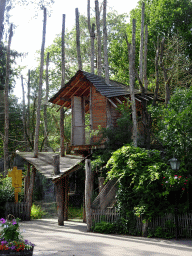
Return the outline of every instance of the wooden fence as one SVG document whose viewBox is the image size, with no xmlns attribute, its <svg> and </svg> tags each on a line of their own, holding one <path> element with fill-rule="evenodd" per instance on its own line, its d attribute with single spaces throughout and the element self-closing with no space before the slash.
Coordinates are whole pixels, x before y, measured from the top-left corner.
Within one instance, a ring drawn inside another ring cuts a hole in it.
<svg viewBox="0 0 192 256">
<path fill-rule="evenodd" d="M 95 222 L 93 223 L 98 223 L 102 221 L 109 222 L 111 223 L 114 222 L 120 218 L 120 214 L 117 212 L 116 208 L 109 208 L 105 210 L 95 209 L 93 209 L 91 210 L 92 214 L 92 220 Z"/>
<path fill-rule="evenodd" d="M 31 212 L 30 205 L 27 203 L 20 202 L 18 203 L 7 202 L 5 206 L 5 216 L 6 218 L 8 214 L 12 214 L 15 218 L 20 218 L 22 220 L 30 220 L 30 214 Z"/>
<path fill-rule="evenodd" d="M 156 216 L 158 217 L 152 219 L 148 224 L 148 231 L 154 234 L 155 230 L 159 227 L 161 227 L 163 231 L 163 232 L 167 232 L 173 236 L 175 236 L 176 230 L 175 214 L 166 214 L 163 216 Z M 119 219 L 121 217 L 119 213 L 116 209 L 117 208 L 113 208 L 111 209 L 109 208 L 105 210 L 96 209 L 92 209 L 92 219 L 93 223 L 97 223 L 103 221 L 107 222 L 112 223 Z M 188 213 L 188 214 L 177 215 L 178 221 L 178 237 L 192 238 L 192 213 Z M 134 223 L 135 227 L 135 231 L 136 230 L 140 233 L 142 229 L 142 222 L 141 218 L 136 218 Z"/>
</svg>

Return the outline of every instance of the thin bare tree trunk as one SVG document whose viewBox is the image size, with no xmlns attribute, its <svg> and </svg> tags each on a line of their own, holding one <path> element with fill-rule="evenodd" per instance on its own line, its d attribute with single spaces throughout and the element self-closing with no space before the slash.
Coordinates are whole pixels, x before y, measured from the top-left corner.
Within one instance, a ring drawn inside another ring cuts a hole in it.
<svg viewBox="0 0 192 256">
<path fill-rule="evenodd" d="M 174 73 L 169 77 L 168 76 L 168 72 L 167 74 L 168 69 L 166 69 L 163 62 L 164 48 L 165 38 L 163 38 L 163 40 L 161 42 L 160 60 L 160 65 L 163 71 L 165 86 L 165 102 L 166 108 L 168 104 L 170 99 L 170 82 L 172 78 Z M 173 68 L 172 66 L 171 70 Z"/>
<path fill-rule="evenodd" d="M 141 27 L 140 42 L 140 49 L 139 64 L 139 76 L 142 83 L 143 83 L 143 54 L 144 38 L 144 14 L 145 8 L 145 4 L 143 1 L 142 6 L 141 21 Z"/>
<path fill-rule="evenodd" d="M 103 5 L 103 32 L 104 48 L 104 58 L 105 74 L 105 81 L 108 85 L 109 83 L 109 70 L 108 57 L 107 42 L 107 35 L 106 20 L 106 12 L 107 0 L 104 0 Z"/>
<path fill-rule="evenodd" d="M 45 98 L 44 113 L 44 139 L 45 137 L 44 143 L 45 151 L 49 150 L 48 149 L 48 132 L 47 115 L 47 106 L 48 102 L 49 90 L 49 52 L 47 53 L 46 66 L 46 94 Z"/>
<path fill-rule="evenodd" d="M 158 95 L 159 85 L 159 39 L 158 37 L 157 42 L 156 54 L 155 59 L 155 72 L 156 86 L 154 94 L 153 102 L 152 105 L 155 106 L 156 104 L 157 99 Z"/>
<path fill-rule="evenodd" d="M 94 73 L 94 47 L 95 31 L 95 24 L 93 23 L 91 28 L 90 19 L 90 0 L 88 0 L 87 5 L 87 9 L 88 25 L 88 29 L 90 34 L 91 44 L 91 73 L 95 74 Z"/>
<path fill-rule="evenodd" d="M 34 148 L 34 157 L 37 158 L 38 156 L 38 148 L 39 136 L 40 118 L 40 110 L 41 106 L 42 90 L 43 75 L 44 57 L 44 52 L 45 44 L 46 26 L 46 8 L 44 8 L 44 14 L 43 31 L 42 43 L 41 52 L 41 57 L 40 72 L 39 83 L 38 100 L 37 108 L 36 121 L 35 133 Z"/>
<path fill-rule="evenodd" d="M 94 73 L 94 47 L 95 33 L 95 25 L 93 22 L 92 26 L 91 35 L 91 73 L 95 74 Z"/>
<path fill-rule="evenodd" d="M 28 102 L 27 117 L 27 136 L 30 140 L 30 70 L 28 70 Z"/>
<path fill-rule="evenodd" d="M 130 89 L 131 101 L 132 111 L 133 129 L 133 143 L 136 148 L 137 146 L 137 126 L 136 109 L 135 96 L 134 92 L 135 76 L 135 39 L 136 25 L 136 21 L 137 20 L 133 19 L 132 32 L 132 44 L 130 45 L 129 62 L 129 71 Z"/>
<path fill-rule="evenodd" d="M 102 73 L 101 72 L 101 39 L 100 24 L 100 18 L 99 5 L 98 0 L 95 1 L 95 6 L 96 20 L 97 36 L 97 43 L 98 53 L 97 62 L 98 74 L 100 77 Z"/>
<path fill-rule="evenodd" d="M 13 33 L 12 28 L 12 23 L 10 27 L 10 28 L 8 44 L 7 51 L 6 69 L 5 87 L 4 92 L 4 99 L 5 115 L 4 132 L 4 176 L 6 176 L 8 172 L 9 161 L 8 159 L 9 155 L 8 150 L 8 145 L 9 127 L 9 101 L 8 96 L 9 84 L 10 66 L 10 51 L 11 41 Z"/>
<path fill-rule="evenodd" d="M 61 88 L 64 87 L 65 83 L 65 14 L 63 15 L 62 32 L 62 73 Z M 61 157 L 64 157 L 65 155 L 65 149 L 64 140 L 65 136 L 64 131 L 64 120 L 65 116 L 64 112 L 64 108 L 61 108 L 60 111 L 60 145 L 61 153 Z"/>
<path fill-rule="evenodd" d="M 23 77 L 21 74 L 21 84 L 22 88 L 23 100 L 23 121 L 24 135 L 24 139 L 25 143 L 24 141 L 25 149 L 26 150 L 27 150 L 26 135 L 26 120 L 25 105 L 25 94 L 23 81 Z"/>
<path fill-rule="evenodd" d="M 148 46 L 147 48 L 148 40 L 148 28 L 146 24 L 145 29 L 145 34 L 144 49 L 144 71 L 143 69 L 144 75 L 143 73 L 144 79 L 144 85 L 146 91 L 148 89 L 148 85 L 147 72 L 147 54 Z"/>
<path fill-rule="evenodd" d="M 4 25 L 3 24 L 4 20 L 4 16 L 5 10 L 6 0 L 0 0 L 0 43 L 1 43 L 3 35 Z"/>
<path fill-rule="evenodd" d="M 77 49 L 78 65 L 78 69 L 81 70 L 82 70 L 82 62 L 81 58 L 80 43 L 80 35 L 79 20 L 79 15 L 78 8 L 75 9 L 76 17 L 76 41 Z"/>
</svg>

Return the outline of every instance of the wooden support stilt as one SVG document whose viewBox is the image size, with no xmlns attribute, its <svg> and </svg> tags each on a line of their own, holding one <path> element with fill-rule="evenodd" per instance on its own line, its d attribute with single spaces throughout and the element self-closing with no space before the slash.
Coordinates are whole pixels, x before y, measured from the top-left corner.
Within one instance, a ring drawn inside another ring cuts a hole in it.
<svg viewBox="0 0 192 256">
<path fill-rule="evenodd" d="M 89 233 L 91 230 L 92 225 L 91 208 L 91 203 L 92 193 L 92 189 L 91 180 L 92 182 L 91 175 L 91 161 L 90 159 L 86 159 L 85 162 L 86 179 L 85 180 L 85 204 L 86 214 L 87 230 Z"/>
<path fill-rule="evenodd" d="M 63 178 L 61 179 L 57 182 L 55 183 L 56 197 L 57 208 L 58 220 L 58 224 L 59 226 L 63 226 L 64 224 L 64 201 L 65 197 L 64 192 L 65 192 L 64 187 L 64 180 Z"/>
<path fill-rule="evenodd" d="M 25 177 L 24 190 L 24 201 L 27 202 L 27 194 L 29 189 L 30 183 L 30 168 L 31 166 L 29 162 L 27 168 L 27 173 Z"/>
<path fill-rule="evenodd" d="M 68 220 L 68 205 L 69 199 L 68 195 L 69 187 L 69 176 L 68 174 L 65 178 L 65 195 L 64 210 L 64 219 L 65 221 Z"/>
</svg>

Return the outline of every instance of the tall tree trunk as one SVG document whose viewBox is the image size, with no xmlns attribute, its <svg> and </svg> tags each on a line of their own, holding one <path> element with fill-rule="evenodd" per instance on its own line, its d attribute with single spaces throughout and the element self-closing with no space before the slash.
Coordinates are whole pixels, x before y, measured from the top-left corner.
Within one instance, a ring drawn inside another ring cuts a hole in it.
<svg viewBox="0 0 192 256">
<path fill-rule="evenodd" d="M 43 75 L 44 57 L 45 40 L 46 30 L 46 8 L 44 8 L 44 14 L 43 31 L 42 43 L 41 52 L 41 57 L 40 72 L 39 83 L 38 100 L 37 108 L 36 121 L 35 133 L 34 148 L 34 157 L 37 158 L 38 156 L 38 148 L 39 136 L 40 118 L 41 99 L 42 97 L 42 85 Z"/>
<path fill-rule="evenodd" d="M 160 58 L 160 65 L 163 71 L 165 86 L 165 102 L 166 108 L 168 104 L 170 99 L 170 83 L 174 73 L 168 77 L 168 75 L 167 71 L 171 69 L 166 69 L 163 62 L 164 48 L 165 38 L 163 38 L 161 42 Z M 172 66 L 171 70 L 173 68 Z"/>
<path fill-rule="evenodd" d="M 108 57 L 107 42 L 107 35 L 106 20 L 106 12 L 107 0 L 104 0 L 103 5 L 103 35 L 104 39 L 103 37 L 104 43 L 104 58 L 105 74 L 105 81 L 108 85 L 109 83 L 109 70 Z"/>
<path fill-rule="evenodd" d="M 25 94 L 23 81 L 23 77 L 21 74 L 21 84 L 22 88 L 23 100 L 23 122 L 24 136 L 24 143 L 25 151 L 27 151 L 26 135 L 26 120 L 25 105 Z"/>
<path fill-rule="evenodd" d="M 135 39 L 136 25 L 136 21 L 137 20 L 133 19 L 132 32 L 132 44 L 130 45 L 129 58 L 129 77 L 131 101 L 132 111 L 133 129 L 133 143 L 136 148 L 137 146 L 137 123 L 136 110 L 136 106 L 134 90 L 135 78 Z"/>
<path fill-rule="evenodd" d="M 139 76 L 142 83 L 143 83 L 143 54 L 144 38 L 144 14 L 145 8 L 145 4 L 143 1 L 142 6 L 141 21 L 141 27 L 140 42 L 140 49 L 139 64 Z"/>
<path fill-rule="evenodd" d="M 45 140 L 44 141 L 44 146 L 46 152 L 48 149 L 48 132 L 47 115 L 47 106 L 48 102 L 49 90 L 49 52 L 47 53 L 46 66 L 46 94 L 45 98 L 44 113 L 44 136 Z"/>
<path fill-rule="evenodd" d="M 95 6 L 96 20 L 97 36 L 97 46 L 98 50 L 97 61 L 98 74 L 100 77 L 102 73 L 101 70 L 101 39 L 100 24 L 100 18 L 99 5 L 98 0 L 95 1 Z"/>
<path fill-rule="evenodd" d="M 158 95 L 159 85 L 159 39 L 158 37 L 157 42 L 156 54 L 155 59 L 155 75 L 156 85 L 154 94 L 153 101 L 152 105 L 155 106 L 156 104 L 157 99 Z"/>
<path fill-rule="evenodd" d="M 0 45 L 2 40 L 4 27 L 3 21 L 4 23 L 4 16 L 5 10 L 6 0 L 0 0 Z"/>
<path fill-rule="evenodd" d="M 27 95 L 28 99 L 28 103 L 27 114 L 27 133 L 28 141 L 29 141 L 31 137 L 30 134 L 31 136 L 30 131 L 30 70 L 28 70 L 28 81 L 27 85 L 28 91 L 28 97 Z M 28 148 L 29 150 L 29 147 Z"/>
<path fill-rule="evenodd" d="M 76 17 L 76 43 L 77 49 L 78 65 L 78 69 L 81 70 L 82 70 L 82 62 L 81 58 L 80 43 L 80 35 L 79 20 L 79 15 L 78 8 L 75 9 Z"/>
<path fill-rule="evenodd" d="M 143 73 L 144 79 L 144 85 L 146 92 L 148 88 L 147 70 L 147 54 L 148 46 L 147 48 L 148 42 L 148 28 L 146 24 L 145 29 L 145 33 L 144 48 L 144 71 L 143 69 L 144 75 Z"/>
<path fill-rule="evenodd" d="M 94 73 L 94 47 L 95 31 L 95 24 L 93 23 L 91 28 L 90 19 L 90 0 L 88 0 L 87 5 L 87 9 L 88 25 L 88 29 L 90 34 L 91 44 L 91 56 L 90 54 L 91 60 L 91 73 L 95 74 Z"/>
<path fill-rule="evenodd" d="M 64 87 L 65 83 L 65 14 L 63 15 L 62 32 L 62 73 L 61 88 Z M 61 157 L 63 157 L 65 156 L 65 152 L 64 137 L 65 137 L 64 130 L 64 120 L 65 116 L 64 112 L 64 108 L 61 108 L 60 111 L 60 145 L 61 153 Z"/>
<path fill-rule="evenodd" d="M 8 98 L 9 84 L 10 66 L 10 51 L 11 41 L 13 33 L 12 28 L 12 24 L 11 24 L 10 28 L 8 44 L 7 52 L 6 69 L 5 87 L 4 92 L 4 99 L 5 115 L 4 132 L 4 176 L 6 176 L 8 172 L 8 168 L 9 162 L 8 158 L 9 156 L 8 149 L 8 145 L 9 127 L 9 102 Z"/>
</svg>

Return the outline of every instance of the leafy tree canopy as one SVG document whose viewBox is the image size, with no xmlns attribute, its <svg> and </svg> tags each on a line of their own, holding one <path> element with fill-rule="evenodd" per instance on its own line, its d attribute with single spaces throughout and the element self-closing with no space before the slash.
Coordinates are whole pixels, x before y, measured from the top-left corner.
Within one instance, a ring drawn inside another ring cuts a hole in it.
<svg viewBox="0 0 192 256">
<path fill-rule="evenodd" d="M 174 211 L 175 201 L 174 195 L 177 191 L 178 199 L 178 205 L 186 201 L 186 193 L 184 193 L 188 185 L 188 179 L 186 182 L 185 174 L 178 175 L 165 163 L 165 159 L 162 159 L 160 152 L 156 150 L 146 150 L 138 147 L 134 147 L 127 145 L 129 146 L 124 146 L 113 153 L 106 166 L 109 170 L 107 174 L 108 175 L 107 179 L 119 178 L 119 188 L 117 196 L 117 204 L 119 209 L 122 214 L 132 216 L 132 214 L 140 216 L 144 219 L 150 220 L 153 217 L 162 213 Z M 183 211 L 183 205 L 181 207 Z"/>
<path fill-rule="evenodd" d="M 151 108 L 152 115 L 154 124 L 154 131 L 157 137 L 160 141 L 165 149 L 166 152 L 169 157 L 176 156 L 181 162 L 181 167 L 185 168 L 191 174 L 192 160 L 192 114 L 191 116 L 192 110 L 192 86 L 188 89 L 178 89 L 173 95 L 167 108 L 161 107 Z"/>
</svg>

